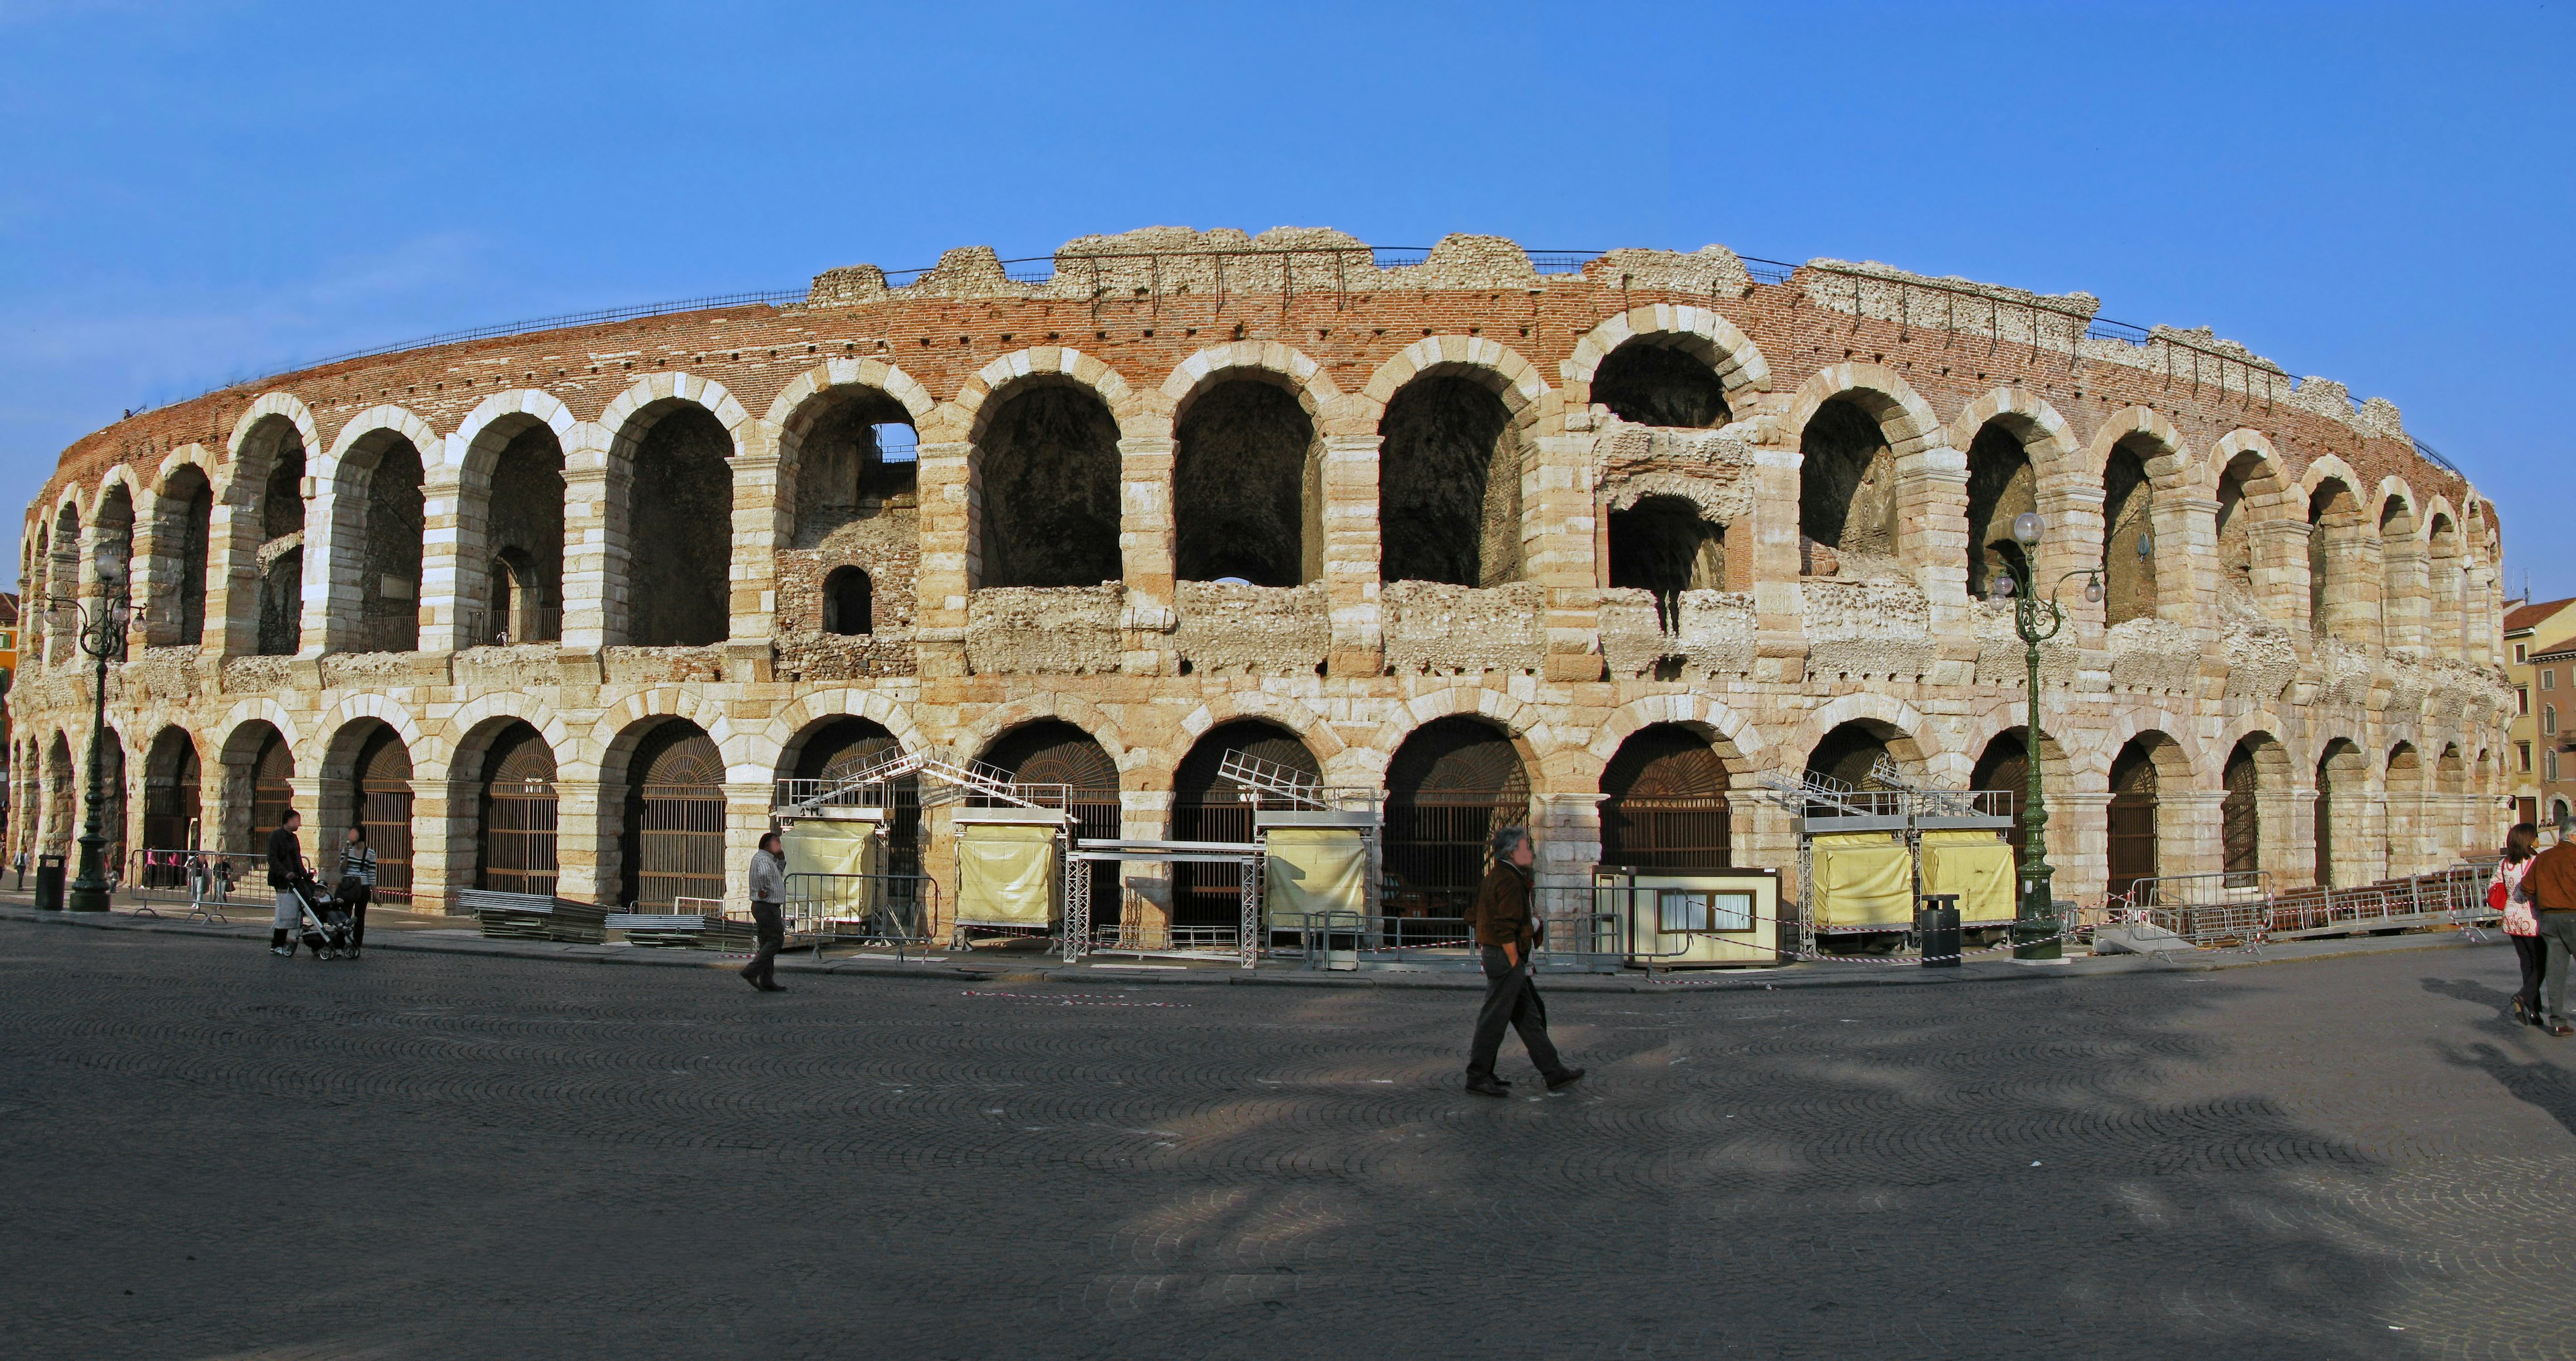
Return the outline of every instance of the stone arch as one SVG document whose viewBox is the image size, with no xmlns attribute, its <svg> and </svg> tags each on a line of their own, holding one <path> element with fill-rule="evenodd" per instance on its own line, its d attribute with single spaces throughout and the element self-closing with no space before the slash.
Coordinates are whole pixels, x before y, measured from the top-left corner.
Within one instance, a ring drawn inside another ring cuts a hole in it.
<svg viewBox="0 0 2576 1361">
<path fill-rule="evenodd" d="M 1170 771 L 1169 835 L 1174 839 L 1242 843 L 1256 840 L 1254 809 L 1220 773 L 1225 755 L 1236 750 L 1320 782 L 1322 775 L 1321 757 L 1300 735 L 1267 718 L 1235 718 L 1196 734 Z M 1232 926 L 1239 921 L 1239 880 L 1230 867 L 1177 864 L 1171 867 L 1171 922 L 1178 927 L 1210 928 Z"/>
<path fill-rule="evenodd" d="M 1140 400 L 1120 376 L 1099 361 L 1061 347 L 1038 347 L 998 359 L 969 380 L 955 405 L 971 439 L 967 482 L 981 494 L 969 498 L 967 561 L 970 588 L 1093 586 L 1124 579 L 1124 443 L 1134 426 L 1159 424 L 1160 416 L 1139 411 Z"/>
<path fill-rule="evenodd" d="M 2323 886 L 2350 887 L 2378 878 L 2378 846 L 2371 844 L 2371 809 L 2374 802 L 2373 771 L 2365 746 L 2355 738 L 2338 734 L 2320 739 L 2315 767 L 2316 792 L 2312 826 L 2314 848 L 2313 881 Z"/>
<path fill-rule="evenodd" d="M 2131 407 L 2113 413 L 2094 434 L 2071 471 L 2101 488 L 2100 534 L 2094 563 L 2103 569 L 2106 591 L 2103 607 L 2105 624 L 2158 617 L 2188 601 L 2167 602 L 2159 588 L 2158 560 L 2150 549 L 2157 538 L 2186 542 L 2187 536 L 2166 534 L 2178 499 L 2191 489 L 2192 463 L 2187 441 L 2169 419 L 2148 407 Z"/>
<path fill-rule="evenodd" d="M 1819 371 L 1794 396 L 1781 432 L 1800 449 L 1798 524 L 1802 574 L 1866 576 L 1901 575 L 1905 523 L 1932 508 L 1903 506 L 1898 469 L 1902 460 L 1940 445 L 1945 433 L 1927 403 L 1898 375 L 1875 364 L 1845 363 Z"/>
<path fill-rule="evenodd" d="M 2113 895 L 2131 895 L 2138 880 L 2162 874 L 2160 810 L 2161 793 L 2176 787 L 2188 789 L 2192 782 L 2189 760 L 2168 733 L 2146 726 L 2118 747 L 2104 776 L 2109 799 L 2105 806 L 2106 886 Z"/>
<path fill-rule="evenodd" d="M 710 646 L 731 636 L 734 515 L 745 457 L 767 452 L 762 435 L 733 396 L 717 383 L 685 373 L 664 373 L 639 381 L 609 404 L 597 424 L 608 436 L 608 561 L 613 641 L 642 646 Z"/>
<path fill-rule="evenodd" d="M 1520 580 L 1525 564 L 1524 484 L 1537 454 L 1532 438 L 1550 393 L 1532 365 L 1505 346 L 1472 337 L 1444 336 L 1419 340 L 1377 368 L 1363 394 L 1374 408 L 1380 445 L 1378 464 L 1380 579 L 1480 587 Z"/>
<path fill-rule="evenodd" d="M 1898 456 L 1941 445 L 1946 431 L 1931 407 L 1902 376 L 1882 365 L 1854 361 L 1830 366 L 1809 377 L 1793 394 L 1780 428 L 1783 441 L 1796 441 L 1829 401 L 1848 401 L 1861 408 L 1879 425 L 1886 446 Z"/>
<path fill-rule="evenodd" d="M 145 548 L 148 558 L 149 597 L 142 606 L 145 646 L 198 646 L 202 641 L 206 623 L 215 493 L 203 445 L 192 444 L 172 452 L 156 468 Z"/>
<path fill-rule="evenodd" d="M 724 783 L 766 782 L 774 765 L 774 750 L 734 728 L 723 701 L 705 695 L 695 687 L 667 685 L 635 693 L 603 711 L 592 725 L 572 765 L 577 769 L 595 762 L 597 777 L 603 786 L 618 784 L 628 773 L 626 765 L 641 737 L 659 723 L 681 719 L 707 734 L 724 759 Z"/>
<path fill-rule="evenodd" d="M 561 808 L 555 782 L 561 756 L 560 725 L 549 712 L 542 724 L 506 710 L 506 697 L 495 696 L 492 709 L 454 727 L 461 734 L 443 771 L 447 793 L 446 864 L 463 868 L 462 883 L 480 889 L 537 894 L 554 894 L 560 883 Z"/>
<path fill-rule="evenodd" d="M 1185 581 L 1215 581 L 1235 576 L 1256 586 L 1294 586 L 1322 579 L 1326 491 L 1324 473 L 1327 434 L 1345 399 L 1317 362 L 1284 343 L 1243 341 L 1202 350 L 1178 367 L 1160 389 L 1172 412 L 1173 459 L 1171 497 L 1176 577 Z"/>
<path fill-rule="evenodd" d="M 1654 870 L 1702 870 L 1728 867 L 1733 863 L 1733 765 L 1721 741 L 1707 725 L 1667 722 L 1642 725 L 1621 741 L 1598 776 L 1599 863 Z"/>
<path fill-rule="evenodd" d="M 870 630 L 850 627 L 827 584 L 833 575 L 857 570 L 874 582 L 909 578 L 905 569 L 918 551 L 921 528 L 920 447 L 937 409 L 927 391 L 910 375 L 883 360 L 843 357 L 802 373 L 773 402 L 762 424 L 773 432 L 779 458 L 772 522 L 779 586 L 778 626 L 786 631 L 848 634 Z M 892 426 L 909 427 L 910 437 L 883 438 Z"/>
<path fill-rule="evenodd" d="M 298 446 L 311 458 L 327 446 L 319 437 L 317 421 L 305 404 L 291 393 L 273 391 L 261 395 L 237 418 L 225 447 L 223 462 L 238 476 L 247 475 L 255 489 L 268 470 L 264 462 L 282 442 L 280 425 L 295 432 Z"/>
<path fill-rule="evenodd" d="M 777 710 L 759 732 L 763 744 L 783 753 L 792 751 L 801 737 L 837 719 L 852 717 L 865 719 L 885 729 L 904 752 L 923 750 L 926 740 L 908 707 L 873 689 L 808 690 Z"/>
<path fill-rule="evenodd" d="M 448 453 L 435 478 L 431 520 L 451 530 L 430 548 L 424 568 L 427 623 L 459 646 L 546 641 L 562 637 L 568 451 L 579 424 L 568 407 L 545 390 L 530 388 L 494 394 L 477 405 L 450 439 Z"/>
<path fill-rule="evenodd" d="M 1692 729 L 1708 739 L 1733 776 L 1751 776 L 1768 767 L 1767 750 L 1758 730 L 1749 721 L 1715 697 L 1684 691 L 1652 695 L 1629 701 L 1609 713 L 1577 750 L 1586 758 L 1583 768 L 1564 772 L 1569 779 L 1589 778 L 1595 780 L 1629 738 L 1647 727 L 1666 724 Z M 1559 753 L 1550 752 L 1552 768 L 1563 759 Z"/>
<path fill-rule="evenodd" d="M 2276 737 L 2277 722 L 2248 721 L 2226 742 L 2227 757 L 2221 762 L 2220 867 L 2228 887 L 2247 888 L 2260 884 L 2263 871 L 2281 875 L 2293 853 L 2291 795 L 2295 772 L 2286 746 Z"/>
<path fill-rule="evenodd" d="M 2061 479 L 2079 446 L 2070 426 L 2045 398 L 2020 387 L 2001 387 L 1975 400 L 1950 424 L 1946 437 L 1951 448 L 1963 451 L 1966 464 L 1966 592 L 1973 599 L 1990 595 L 1998 579 L 2008 576 L 2026 584 L 2033 577 L 2026 552 L 2013 535 L 2013 526 L 2020 513 L 2039 511 L 2044 475 Z M 2044 490 L 2059 490 L 2052 482 Z"/>
<path fill-rule="evenodd" d="M 295 754 L 299 746 L 294 730 L 280 722 L 286 715 L 274 702 L 261 701 L 237 707 L 224 728 L 226 735 L 220 746 L 222 830 L 216 844 L 236 854 L 261 854 L 266 836 L 289 806 L 310 819 L 313 810 L 299 806 L 290 783 L 299 764 Z M 313 850 L 308 832 L 306 850 L 310 858 Z"/>
<path fill-rule="evenodd" d="M 1964 774 L 1964 756 L 1941 751 L 1922 736 L 1932 730 L 1925 716 L 1906 701 L 1875 692 L 1858 692 L 1841 696 L 1813 710 L 1793 735 L 1775 748 L 1780 762 L 1806 761 L 1830 733 L 1850 725 L 1858 725 L 1888 744 L 1889 753 L 1912 772 L 1925 774 L 1939 780 Z"/>
<path fill-rule="evenodd" d="M 143 750 L 142 850 L 151 851 L 203 849 L 211 829 L 205 826 L 203 795 L 203 755 L 193 734 L 179 723 L 164 724 Z M 173 864 L 155 857 L 144 868 L 143 877 L 146 887 L 181 888 L 187 883 L 185 863 Z"/>
<path fill-rule="evenodd" d="M 1266 692 L 1226 690 L 1210 695 L 1179 723 L 1179 730 L 1193 742 L 1215 727 L 1232 722 L 1256 719 L 1271 723 L 1293 734 L 1315 755 L 1319 763 L 1329 763 L 1349 747 L 1323 715 L 1301 699 Z"/>
<path fill-rule="evenodd" d="M 1381 856 L 1387 883 L 1386 914 L 1396 923 L 1415 918 L 1454 924 L 1472 901 L 1486 868 L 1488 838 L 1500 826 L 1525 825 L 1531 816 L 1533 781 L 1524 738 L 1482 715 L 1451 714 L 1415 726 L 1390 750 L 1384 775 L 1387 800 Z"/>
<path fill-rule="evenodd" d="M 1741 417 L 1770 386 L 1770 370 L 1758 347 L 1729 320 L 1709 309 L 1683 304 L 1656 304 L 1632 308 L 1603 320 L 1578 341 L 1560 368 L 1567 406 L 1617 405 L 1594 391 L 1600 370 L 1615 355 L 1634 343 L 1689 356 L 1703 366 L 1719 385 L 1726 416 Z M 1728 422 L 1689 422 L 1711 428 Z"/>
<path fill-rule="evenodd" d="M 600 883 L 616 883 L 616 901 L 655 908 L 681 897 L 721 899 L 726 896 L 727 784 L 732 773 L 715 734 L 689 718 L 655 711 L 621 725 L 609 747 L 615 777 L 603 775 L 601 797 L 601 856 Z"/>
<path fill-rule="evenodd" d="M 376 714 L 352 714 L 344 723 L 321 728 L 329 734 L 314 773 L 318 778 L 317 806 L 308 816 L 308 851 L 326 883 L 336 880 L 335 865 L 345 831 L 353 825 L 364 827 L 368 843 L 377 855 L 377 898 L 408 902 L 411 897 L 413 856 L 413 812 L 417 766 L 416 734 L 406 735 L 401 724 Z"/>
<path fill-rule="evenodd" d="M 2314 633 L 2357 645 L 2379 642 L 2379 593 L 2376 525 L 2370 524 L 2360 498 L 2361 482 L 2341 459 L 2328 454 L 2313 461 L 2300 479 L 2310 533 L 2308 543 L 2309 618 Z"/>
<path fill-rule="evenodd" d="M 400 406 L 374 406 L 349 422 L 320 465 L 322 545 L 308 548 L 307 559 L 320 561 L 325 649 L 367 652 L 409 652 L 419 648 L 430 470 L 441 463 L 445 445 L 421 418 Z"/>
<path fill-rule="evenodd" d="M 142 525 L 150 505 L 148 494 L 138 494 L 131 470 L 120 464 L 104 475 L 87 514 L 88 534 L 79 587 L 81 596 L 103 610 L 120 605 L 131 609 L 138 526 Z"/>
<path fill-rule="evenodd" d="M 1046 693 L 985 709 L 975 720 L 957 729 L 953 741 L 956 754 L 970 756 L 989 750 L 1007 732 L 1042 720 L 1057 719 L 1079 729 L 1100 745 L 1120 773 L 1122 788 L 1131 782 L 1130 777 L 1142 774 L 1153 755 L 1151 747 L 1126 745 L 1116 722 L 1089 700 L 1073 695 Z"/>
<path fill-rule="evenodd" d="M 301 648 L 306 570 L 312 557 L 306 552 L 307 512 L 305 486 L 312 464 L 324 451 L 309 411 L 285 393 L 261 397 L 238 421 L 215 487 L 212 536 L 220 563 L 210 566 L 210 576 L 223 583 L 225 651 L 291 656 Z"/>
<path fill-rule="evenodd" d="M 2401 476 L 2384 477 L 2374 490 L 2365 525 L 2377 541 L 2379 561 L 2380 642 L 2389 647 L 2419 648 L 2424 645 L 2432 595 L 2431 568 L 2421 499 Z"/>
<path fill-rule="evenodd" d="M 2301 524 L 2294 488 L 2268 438 L 2258 431 L 2240 428 L 2219 439 L 2203 466 L 2202 492 L 2217 502 L 2214 525 L 2217 579 L 2222 605 L 2254 610 L 2279 621 L 2294 618 L 2298 605 L 2282 595 L 2282 586 L 2294 577 L 2278 531 L 2263 526 Z"/>
<path fill-rule="evenodd" d="M 1557 742 L 1536 708 L 1501 692 L 1474 686 L 1455 686 L 1412 697 L 1373 734 L 1374 742 L 1347 747 L 1337 771 L 1328 771 L 1328 784 L 1380 784 L 1393 753 L 1413 731 L 1450 716 L 1478 718 L 1503 731 L 1512 741 L 1519 758 L 1534 780 L 1548 777 L 1544 759 Z"/>
<path fill-rule="evenodd" d="M 44 574 L 44 659 L 58 665 L 76 656 L 79 616 L 76 609 L 84 568 L 83 512 L 78 488 L 68 488 L 57 500 L 47 532 Z"/>
</svg>

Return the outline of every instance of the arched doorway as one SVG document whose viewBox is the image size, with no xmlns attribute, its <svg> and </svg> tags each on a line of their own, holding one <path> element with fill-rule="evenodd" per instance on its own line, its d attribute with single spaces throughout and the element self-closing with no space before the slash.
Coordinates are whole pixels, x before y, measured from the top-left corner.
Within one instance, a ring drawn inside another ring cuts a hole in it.
<svg viewBox="0 0 2576 1361">
<path fill-rule="evenodd" d="M 1517 581 L 1522 575 L 1520 438 L 1504 400 L 1474 377 L 1435 374 L 1416 378 L 1393 395 L 1380 422 L 1381 581 L 1413 580 L 1479 587 Z"/>
<path fill-rule="evenodd" d="M 1226 378 L 1195 394 L 1176 419 L 1173 482 L 1176 575 L 1183 581 L 1213 581 L 1236 577 L 1255 586 L 1288 587 L 1320 578 L 1322 567 L 1322 445 L 1299 393 L 1263 375 Z"/>
<path fill-rule="evenodd" d="M 378 860 L 376 900 L 408 903 L 412 897 L 412 765 L 405 744 L 391 727 L 379 724 L 365 738 L 353 764 L 351 776 L 351 808 Z M 327 875 L 336 876 L 337 846 L 316 849 Z"/>
<path fill-rule="evenodd" d="M 885 726 L 863 717 L 845 716 L 828 721 L 807 735 L 795 749 L 788 778 L 829 782 L 857 773 L 899 752 L 900 744 Z M 920 802 L 917 776 L 905 775 L 896 779 L 888 793 L 886 832 L 887 873 L 903 875 L 920 873 Z"/>
<path fill-rule="evenodd" d="M 1642 425 L 1670 428 L 1717 429 L 1732 419 L 1723 384 L 1708 358 L 1693 351 L 1694 343 L 1704 344 L 1697 336 L 1645 335 L 1627 339 L 1600 363 L 1590 382 L 1591 403 L 1606 407 L 1620 419 Z"/>
<path fill-rule="evenodd" d="M 514 720 L 494 735 L 485 754 L 478 798 L 477 888 L 551 896 L 558 886 L 558 813 L 555 757 L 539 732 L 526 722 Z"/>
<path fill-rule="evenodd" d="M 2314 809 L 2314 879 L 2319 886 L 2348 887 L 2357 879 L 2348 866 L 2338 874 L 2339 855 L 2349 857 L 2349 849 L 2341 843 L 2358 840 L 2362 823 L 2362 806 L 2367 795 L 2365 762 L 2358 747 L 2347 739 L 2336 739 L 2329 743 L 2317 766 Z"/>
<path fill-rule="evenodd" d="M 285 815 L 293 806 L 293 757 L 283 737 L 275 728 L 262 724 L 247 766 L 249 815 L 246 844 L 240 849 L 251 854 L 264 853 L 269 835 L 283 824 Z"/>
<path fill-rule="evenodd" d="M 982 494 L 976 547 L 977 587 L 1089 587 L 1122 578 L 1119 428 L 1110 407 L 1090 389 L 1059 380 L 1037 379 L 1016 386 L 994 407 L 980 434 L 974 457 Z"/>
<path fill-rule="evenodd" d="M 693 723 L 674 718 L 646 733 L 628 762 L 621 854 L 621 900 L 649 910 L 667 907 L 679 898 L 723 899 L 725 891 L 724 857 L 726 814 L 723 761 L 711 738 Z"/>
<path fill-rule="evenodd" d="M 1254 839 L 1253 809 L 1219 773 L 1226 752 L 1237 751 L 1295 770 L 1320 783 L 1321 767 L 1303 743 L 1284 727 L 1261 720 L 1237 720 L 1214 727 L 1200 738 L 1176 770 L 1172 822 L 1174 839 L 1244 843 Z M 1240 901 L 1236 873 L 1231 867 L 1184 864 L 1174 866 L 1174 925 L 1188 927 L 1227 927 L 1240 922 Z"/>
<path fill-rule="evenodd" d="M 1489 837 L 1499 828 L 1528 821 L 1530 789 L 1525 767 L 1511 739 L 1497 728 L 1473 718 L 1450 715 L 1417 728 L 1394 753 L 1387 772 L 1388 802 L 1383 850 L 1386 914 L 1394 918 L 1424 918 L 1444 922 L 1429 938 L 1445 938 L 1472 903 L 1486 869 Z"/>
<path fill-rule="evenodd" d="M 1069 722 L 1049 718 L 1015 728 L 995 739 L 981 759 L 1023 785 L 1062 785 L 1069 791 L 1067 809 L 1074 819 L 1073 837 L 1084 839 L 1117 839 L 1123 835 L 1118 772 L 1114 761 L 1096 739 Z M 1091 916 L 1095 931 L 1113 930 L 1120 921 L 1120 885 L 1115 874 L 1100 873 L 1093 876 Z"/>
<path fill-rule="evenodd" d="M 147 752 L 143 812 L 143 848 L 146 852 L 201 849 L 201 765 L 192 739 L 184 729 L 174 726 L 163 729 Z M 144 887 L 175 887 L 185 885 L 185 864 L 173 857 L 163 863 L 147 865 L 143 877 Z"/>
<path fill-rule="evenodd" d="M 1981 807 L 2013 820 L 2005 836 L 2012 849 L 2017 870 L 2026 858 L 2027 832 L 2020 817 L 2028 796 L 2029 762 L 2025 728 L 2014 728 L 1998 734 L 1990 741 L 1972 771 L 1970 790 L 1982 795 Z"/>
<path fill-rule="evenodd" d="M 2116 895 L 2130 895 L 2137 880 L 2154 878 L 2158 872 L 2157 834 L 2158 774 L 2149 742 L 2143 738 L 2130 740 L 2115 759 L 2110 774 L 2110 797 L 2106 810 L 2108 891 Z"/>
<path fill-rule="evenodd" d="M 2221 806 L 2221 827 L 2223 886 L 2234 889 L 2258 887 L 2262 863 L 2260 794 L 2262 781 L 2257 755 L 2257 739 L 2249 738 L 2237 743 L 2221 773 L 2224 791 Z"/>
<path fill-rule="evenodd" d="M 627 640 L 642 647 L 703 647 L 724 641 L 729 634 L 729 579 L 732 544 L 732 437 L 710 411 L 691 404 L 674 402 L 649 412 L 650 424 L 635 445 L 626 500 L 630 547 L 626 557 Z"/>
<path fill-rule="evenodd" d="M 57 733 L 49 750 L 46 768 L 47 794 L 43 848 L 46 854 L 67 855 L 76 831 L 75 824 L 72 759 L 67 734 Z"/>
<path fill-rule="evenodd" d="M 1659 870 L 1705 870 L 1731 866 L 1730 778 L 1726 765 L 1709 741 L 1684 725 L 1667 723 L 1651 725 L 1629 736 L 1605 768 L 1601 781 L 1601 862 L 1606 865 Z"/>
</svg>

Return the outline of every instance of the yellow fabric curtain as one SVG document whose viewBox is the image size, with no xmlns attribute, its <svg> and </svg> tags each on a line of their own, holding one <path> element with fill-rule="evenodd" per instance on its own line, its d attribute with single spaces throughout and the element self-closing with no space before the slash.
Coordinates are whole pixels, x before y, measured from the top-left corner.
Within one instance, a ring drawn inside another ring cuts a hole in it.
<svg viewBox="0 0 2576 1361">
<path fill-rule="evenodd" d="M 1280 826 L 1266 832 L 1266 919 L 1270 928 L 1292 930 L 1303 927 L 1306 914 L 1334 910 L 1364 913 L 1368 847 L 1363 833 L 1356 828 Z"/>
<path fill-rule="evenodd" d="M 1055 920 L 1060 890 L 1055 853 L 1056 831 L 1052 826 L 1032 824 L 961 824 L 956 844 L 959 870 L 957 920 L 967 923 L 1043 927 Z"/>
<path fill-rule="evenodd" d="M 1958 893 L 1962 921 L 2001 921 L 2014 917 L 2016 872 L 2010 845 L 1992 831 L 1966 829 L 1927 830 L 1921 833 L 1923 894 Z"/>
<path fill-rule="evenodd" d="M 1893 833 L 1831 833 L 1814 837 L 1811 844 L 1816 924 L 1826 928 L 1871 926 L 1899 929 L 1911 927 L 1914 912 L 1912 855 Z"/>
</svg>

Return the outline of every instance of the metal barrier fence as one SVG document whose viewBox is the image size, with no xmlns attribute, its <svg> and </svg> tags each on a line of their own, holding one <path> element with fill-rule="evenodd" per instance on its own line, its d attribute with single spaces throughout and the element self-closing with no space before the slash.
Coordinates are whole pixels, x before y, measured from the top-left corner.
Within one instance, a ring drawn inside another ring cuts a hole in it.
<svg viewBox="0 0 2576 1361">
<path fill-rule="evenodd" d="M 137 914 L 160 916 L 159 907 L 187 905 L 187 918 L 225 923 L 227 907 L 241 906 L 246 912 L 265 913 L 273 906 L 275 891 L 268 886 L 266 855 L 166 849 L 145 849 L 128 853 L 119 891 L 143 904 Z"/>
<path fill-rule="evenodd" d="M 2257 947 L 2271 941 L 2375 931 L 2396 931 L 2431 925 L 2452 925 L 2471 930 L 2492 916 L 2484 898 L 2493 863 L 2465 862 L 2441 871 L 2380 881 L 2356 888 L 2305 887 L 2274 891 L 2267 872 L 2227 872 L 2141 878 L 2106 903 L 2104 924 L 2139 923 L 2162 928 L 2199 947 Z"/>
<path fill-rule="evenodd" d="M 806 872 L 787 875 L 788 898 L 781 907 L 791 948 L 813 947 L 818 958 L 826 944 L 891 945 L 901 958 L 915 948 L 928 949 L 934 944 L 931 934 L 941 916 L 938 883 L 928 876 L 915 874 L 837 874 Z"/>
</svg>

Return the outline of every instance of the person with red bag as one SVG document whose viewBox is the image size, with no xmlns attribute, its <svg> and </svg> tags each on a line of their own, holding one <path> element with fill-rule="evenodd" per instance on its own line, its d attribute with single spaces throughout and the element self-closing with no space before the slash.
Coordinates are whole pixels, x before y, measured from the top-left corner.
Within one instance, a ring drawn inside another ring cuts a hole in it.
<svg viewBox="0 0 2576 1361">
<path fill-rule="evenodd" d="M 2514 1018 L 2528 1025 L 2541 1026 L 2540 995 L 2546 959 L 2546 945 L 2539 935 L 2537 921 L 2531 905 L 2515 895 L 2537 852 L 2537 826 L 2532 823 L 2519 823 L 2510 829 L 2495 874 L 2486 893 L 2488 906 L 2502 914 L 2503 929 L 2515 951 L 2521 974 L 2520 988 L 2511 1001 Z"/>
</svg>

